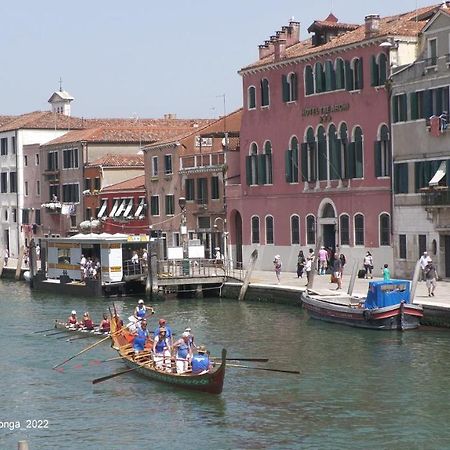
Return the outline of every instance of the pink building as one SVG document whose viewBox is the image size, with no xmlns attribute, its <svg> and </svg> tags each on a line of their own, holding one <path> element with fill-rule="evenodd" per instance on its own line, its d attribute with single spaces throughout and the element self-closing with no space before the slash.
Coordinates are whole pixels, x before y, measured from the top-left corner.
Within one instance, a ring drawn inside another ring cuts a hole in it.
<svg viewBox="0 0 450 450">
<path fill-rule="evenodd" d="M 385 263 L 392 264 L 391 227 L 391 148 L 389 126 L 389 68 L 408 63 L 414 59 L 418 34 L 433 13 L 434 6 L 394 17 L 382 18 L 376 15 L 367 16 L 363 25 L 341 23 L 331 14 L 323 21 L 315 21 L 308 29 L 313 37 L 299 43 L 300 23 L 292 21 L 259 47 L 259 59 L 242 70 L 244 106 L 240 138 L 241 156 L 240 160 L 241 182 L 228 188 L 228 216 L 235 260 L 245 263 L 255 247 L 259 250 L 258 268 L 270 269 L 275 254 L 281 254 L 285 270 L 295 270 L 298 252 L 319 245 L 325 245 L 345 254 L 349 263 L 353 258 L 361 266 L 365 250 L 371 250 L 377 269 Z"/>
</svg>

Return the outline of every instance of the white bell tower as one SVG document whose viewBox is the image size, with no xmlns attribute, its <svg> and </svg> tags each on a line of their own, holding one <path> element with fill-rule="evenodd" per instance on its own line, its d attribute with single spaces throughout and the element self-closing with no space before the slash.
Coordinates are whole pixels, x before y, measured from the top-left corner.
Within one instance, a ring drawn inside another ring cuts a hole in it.
<svg viewBox="0 0 450 450">
<path fill-rule="evenodd" d="M 62 89 L 62 80 L 61 77 L 59 82 L 60 86 L 59 91 L 55 91 L 51 96 L 48 101 L 51 105 L 52 109 L 52 112 L 62 114 L 67 116 L 71 116 L 71 108 L 70 104 L 74 99 L 70 94 Z"/>
</svg>

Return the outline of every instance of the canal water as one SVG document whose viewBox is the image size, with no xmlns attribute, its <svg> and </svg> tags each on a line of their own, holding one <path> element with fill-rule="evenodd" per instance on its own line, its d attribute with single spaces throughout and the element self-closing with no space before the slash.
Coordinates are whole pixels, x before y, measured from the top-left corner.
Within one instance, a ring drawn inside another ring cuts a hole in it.
<svg viewBox="0 0 450 450">
<path fill-rule="evenodd" d="M 31 450 L 96 449 L 350 449 L 450 449 L 450 331 L 427 328 L 403 333 L 358 330 L 311 320 L 300 307 L 260 303 L 239 303 L 233 300 L 207 299 L 166 299 L 155 304 L 156 312 L 150 328 L 156 326 L 157 317 L 164 317 L 179 335 L 187 325 L 191 327 L 198 343 L 206 343 L 212 354 L 218 355 L 223 346 L 233 357 L 268 357 L 270 362 L 259 366 L 302 371 L 300 375 L 236 368 L 227 369 L 223 393 L 219 396 L 184 391 L 144 379 L 133 372 L 93 386 L 91 380 L 125 369 L 121 362 L 98 363 L 116 355 L 108 344 L 102 344 L 66 364 L 62 374 L 50 368 L 96 341 L 90 339 L 68 342 L 60 335 L 48 336 L 34 331 L 50 328 L 55 318 L 65 318 L 74 308 L 79 314 L 88 309 L 97 320 L 107 308 L 109 301 L 30 292 L 26 284 L 0 281 L 0 383 L 0 450 L 16 449 L 18 440 L 27 440 Z M 137 298 L 121 298 L 114 301 L 125 317 L 131 315 Z"/>
</svg>

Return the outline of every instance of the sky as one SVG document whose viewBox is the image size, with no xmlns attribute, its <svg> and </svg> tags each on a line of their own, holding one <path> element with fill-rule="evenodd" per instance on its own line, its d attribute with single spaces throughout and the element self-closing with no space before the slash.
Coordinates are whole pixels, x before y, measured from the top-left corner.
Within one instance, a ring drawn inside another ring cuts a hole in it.
<svg viewBox="0 0 450 450">
<path fill-rule="evenodd" d="M 215 118 L 242 107 L 242 83 L 238 70 L 258 59 L 258 47 L 292 18 L 300 22 L 302 40 L 308 37 L 307 29 L 314 20 L 323 20 L 331 11 L 341 22 L 362 24 L 367 14 L 391 15 L 440 2 L 417 0 L 379 0 L 375 2 L 356 0 L 317 0 L 313 1 L 289 0 L 174 0 L 170 2 L 153 0 L 79 0 L 75 1 L 33 0 L 0 2 L 0 115 L 16 115 L 38 110 L 47 110 L 51 107 L 47 102 L 62 78 L 62 87 L 73 96 L 72 115 L 79 117 L 157 118 L 169 113 L 181 118 Z"/>
</svg>

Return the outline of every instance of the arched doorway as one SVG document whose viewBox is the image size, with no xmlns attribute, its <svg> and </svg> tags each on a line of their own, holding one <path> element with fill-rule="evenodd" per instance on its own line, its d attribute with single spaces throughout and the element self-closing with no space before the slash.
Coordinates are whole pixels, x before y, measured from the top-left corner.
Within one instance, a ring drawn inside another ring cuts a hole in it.
<svg viewBox="0 0 450 450">
<path fill-rule="evenodd" d="M 242 218 L 241 214 L 237 211 L 233 211 L 231 214 L 230 221 L 231 225 L 230 236 L 232 240 L 230 243 L 233 249 L 232 252 L 232 259 L 235 267 L 242 267 L 243 259 L 243 253 L 242 249 L 243 243 L 242 238 L 243 234 L 242 227 Z"/>
<path fill-rule="evenodd" d="M 335 249 L 336 245 L 336 233 L 337 221 L 335 209 L 331 203 L 325 203 L 322 208 L 322 210 L 319 218 L 319 222 L 321 237 L 324 246 L 330 248 Z"/>
</svg>

